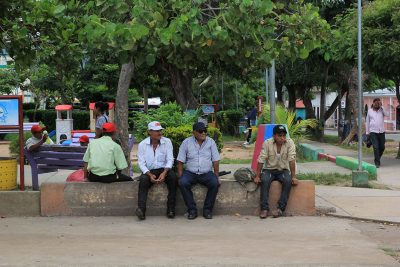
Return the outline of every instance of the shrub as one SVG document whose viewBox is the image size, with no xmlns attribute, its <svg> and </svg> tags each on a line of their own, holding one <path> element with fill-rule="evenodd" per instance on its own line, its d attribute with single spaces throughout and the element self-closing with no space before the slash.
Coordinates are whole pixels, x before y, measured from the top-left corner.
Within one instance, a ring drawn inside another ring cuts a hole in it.
<svg viewBox="0 0 400 267">
<path fill-rule="evenodd" d="M 56 129 L 56 121 L 57 115 L 55 110 L 36 110 L 36 118 L 34 121 L 34 110 L 24 110 L 24 114 L 28 117 L 30 122 L 40 122 L 46 126 L 49 132 Z M 89 129 L 90 125 L 90 112 L 88 111 L 74 110 L 72 113 L 73 122 L 75 130 L 84 130 Z"/>
<path fill-rule="evenodd" d="M 19 148 L 20 150 L 19 141 L 19 134 L 12 134 L 14 135 L 9 135 L 9 137 L 8 137 L 11 142 L 9 146 L 9 150 L 12 157 L 19 157 Z M 24 135 L 24 145 L 26 141 L 26 140 L 30 138 L 33 135 L 29 132 L 25 132 Z"/>
<path fill-rule="evenodd" d="M 188 137 L 192 136 L 192 125 L 183 125 L 185 126 L 173 127 L 169 127 L 164 130 L 164 136 L 170 139 L 173 145 L 174 151 L 174 158 L 176 158 L 178 154 L 179 151 L 179 147 L 184 140 Z M 220 130 L 216 128 L 211 127 L 209 128 L 208 129 L 208 136 L 214 139 L 214 141 L 215 141 L 219 151 L 223 148 L 222 137 Z"/>
<path fill-rule="evenodd" d="M 221 111 L 217 112 L 217 122 L 220 127 L 221 131 L 226 134 L 233 135 L 237 135 L 240 122 L 240 120 L 243 116 L 243 111 L 234 109 L 230 109 L 230 110 Z"/>
<path fill-rule="evenodd" d="M 157 109 L 153 109 L 149 110 L 148 114 L 140 112 L 133 112 L 133 118 L 130 118 L 130 125 L 134 125 L 134 134 L 136 139 L 140 140 L 144 139 L 147 135 L 147 125 L 152 121 L 159 121 L 164 128 L 175 127 L 186 125 L 192 125 L 197 119 L 197 112 L 191 114 L 187 112 L 183 112 L 180 106 L 175 103 L 169 103 L 164 105 Z"/>
<path fill-rule="evenodd" d="M 26 110 L 35 109 L 35 103 L 23 103 L 23 110 Z"/>
</svg>

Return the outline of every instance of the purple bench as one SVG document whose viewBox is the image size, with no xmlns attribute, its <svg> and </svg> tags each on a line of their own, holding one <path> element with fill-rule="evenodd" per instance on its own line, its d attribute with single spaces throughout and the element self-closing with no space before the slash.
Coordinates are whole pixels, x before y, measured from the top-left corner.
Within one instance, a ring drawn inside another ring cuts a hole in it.
<svg viewBox="0 0 400 267">
<path fill-rule="evenodd" d="M 30 152 L 26 149 L 24 149 L 24 154 L 29 163 L 31 167 L 32 180 L 32 184 L 33 190 L 39 190 L 38 175 L 43 173 L 54 172 L 60 169 L 77 170 L 83 168 L 84 164 L 83 159 L 84 154 L 86 150 L 86 147 L 76 146 L 48 145 L 42 145 L 37 152 Z M 129 148 L 129 153 L 132 149 L 134 144 L 134 139 L 130 138 L 128 142 Z M 133 173 L 130 159 L 128 163 L 131 177 Z"/>
</svg>

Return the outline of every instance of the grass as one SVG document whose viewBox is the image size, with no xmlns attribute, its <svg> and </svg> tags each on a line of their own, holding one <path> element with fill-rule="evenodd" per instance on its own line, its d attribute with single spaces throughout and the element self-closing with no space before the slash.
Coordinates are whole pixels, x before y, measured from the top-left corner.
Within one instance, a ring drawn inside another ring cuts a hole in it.
<svg viewBox="0 0 400 267">
<path fill-rule="evenodd" d="M 220 164 L 250 164 L 252 163 L 252 159 L 235 159 L 223 158 L 222 160 L 221 158 Z"/>
<path fill-rule="evenodd" d="M 132 167 L 133 173 L 141 173 L 141 171 L 138 164 L 132 164 Z"/>
<path fill-rule="evenodd" d="M 394 258 L 398 261 L 400 262 L 400 250 L 396 249 L 388 248 L 383 247 L 385 248 L 381 248 L 385 253 L 386 254 Z"/>
<path fill-rule="evenodd" d="M 312 180 L 318 185 L 334 185 L 351 186 L 352 182 L 352 176 L 349 174 L 342 174 L 331 172 L 333 173 L 301 173 L 296 175 L 297 179 L 302 180 Z"/>
<path fill-rule="evenodd" d="M 244 136 L 240 135 L 241 136 L 234 136 L 226 135 L 222 135 L 222 141 L 225 142 L 241 141 L 244 142 L 246 141 Z"/>
<path fill-rule="evenodd" d="M 302 180 L 312 180 L 318 185 L 325 185 L 346 186 L 352 186 L 352 175 L 350 174 L 342 174 L 334 172 L 330 172 L 332 173 L 301 173 L 296 175 L 297 179 Z M 375 188 L 380 187 L 375 184 L 370 183 L 367 188 Z M 369 181 L 377 180 L 376 179 L 376 177 L 369 175 Z"/>
</svg>

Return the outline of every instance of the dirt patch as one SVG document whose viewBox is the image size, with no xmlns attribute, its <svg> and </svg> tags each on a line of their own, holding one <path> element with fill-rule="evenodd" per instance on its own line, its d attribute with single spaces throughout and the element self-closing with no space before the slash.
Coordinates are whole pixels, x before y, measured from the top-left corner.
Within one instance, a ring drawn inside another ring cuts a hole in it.
<svg viewBox="0 0 400 267">
<path fill-rule="evenodd" d="M 391 256 L 395 259 L 400 263 L 400 225 L 396 225 L 387 223 L 377 223 L 362 221 L 354 221 L 350 223 L 354 227 L 360 230 L 362 234 L 367 236 L 375 241 L 379 244 L 379 248 L 383 250 L 386 254 Z"/>
<path fill-rule="evenodd" d="M 252 159 L 253 155 L 254 147 L 254 145 L 247 146 L 243 146 L 243 141 L 231 141 L 229 142 L 225 142 L 223 148 L 221 152 L 221 158 L 230 159 Z"/>
</svg>

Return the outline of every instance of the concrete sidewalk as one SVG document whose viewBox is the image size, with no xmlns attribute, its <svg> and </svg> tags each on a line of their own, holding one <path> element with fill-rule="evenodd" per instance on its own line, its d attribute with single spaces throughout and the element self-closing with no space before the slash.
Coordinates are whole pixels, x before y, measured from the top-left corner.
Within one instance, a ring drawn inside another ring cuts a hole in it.
<svg viewBox="0 0 400 267">
<path fill-rule="evenodd" d="M 201 218 L 190 221 L 181 216 L 171 221 L 164 217 L 151 216 L 140 222 L 134 217 L 98 217 L 10 218 L 0 219 L 0 266 L 282 266 L 399 266 L 398 262 L 383 251 L 380 243 L 364 234 L 349 220 L 326 217 L 291 217 L 261 220 L 253 216 L 216 216 L 212 221 Z"/>
<path fill-rule="evenodd" d="M 316 186 L 316 206 L 323 207 L 332 207 L 336 209 L 336 212 L 328 213 L 330 215 L 377 221 L 386 221 L 400 224 L 400 211 L 399 207 L 400 199 L 400 191 L 371 189 L 365 188 L 342 187 L 328 186 Z"/>
</svg>

